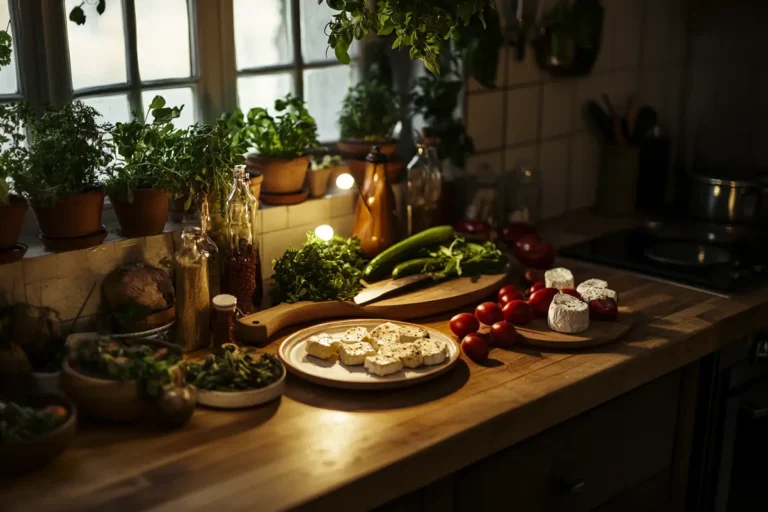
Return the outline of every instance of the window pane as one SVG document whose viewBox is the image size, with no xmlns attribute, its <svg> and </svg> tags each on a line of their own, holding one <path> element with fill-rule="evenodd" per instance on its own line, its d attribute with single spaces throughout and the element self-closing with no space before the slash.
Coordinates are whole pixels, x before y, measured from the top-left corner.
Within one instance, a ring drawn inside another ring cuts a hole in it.
<svg viewBox="0 0 768 512">
<path fill-rule="evenodd" d="M 142 81 L 186 77 L 190 76 L 190 45 L 188 12 L 186 0 L 134 0 L 137 26 L 137 46 L 139 61 L 139 70 Z"/>
<path fill-rule="evenodd" d="M 17 70 L 16 65 L 17 61 L 16 56 L 16 47 L 14 38 L 14 45 L 11 57 L 11 61 L 9 65 L 4 67 L 0 71 L 0 94 L 13 94 L 18 92 Z M 9 11 L 8 0 L 0 0 L 0 29 L 4 29 L 9 23 L 10 18 Z M 13 34 L 9 26 L 9 34 Z"/>
<path fill-rule="evenodd" d="M 336 60 L 334 50 L 328 47 L 328 38 L 326 34 L 326 26 L 331 19 L 332 15 L 337 13 L 324 2 L 320 4 L 316 1 L 303 0 L 300 5 L 301 21 L 301 34 L 302 54 L 304 62 L 312 62 Z M 354 58 L 357 54 L 358 42 L 354 41 L 350 49 L 350 55 Z"/>
<path fill-rule="evenodd" d="M 94 96 L 79 98 L 82 102 L 94 108 L 103 116 L 97 120 L 100 122 L 108 122 L 113 124 L 117 122 L 127 122 L 132 118 L 129 105 L 127 94 L 117 94 L 113 95 Z"/>
<path fill-rule="evenodd" d="M 166 101 L 166 106 L 171 107 L 184 106 L 182 111 L 180 117 L 173 122 L 174 126 L 178 128 L 185 128 L 191 125 L 195 122 L 195 108 L 193 91 L 191 87 L 184 88 L 164 89 L 152 89 L 142 91 L 142 97 L 144 112 L 146 113 L 149 106 L 153 98 L 157 95 L 162 96 Z"/>
<path fill-rule="evenodd" d="M 85 5 L 87 21 L 84 25 L 78 25 L 67 20 L 66 24 L 69 43 L 72 83 L 74 89 L 119 83 L 125 83 L 127 79 L 125 53 L 125 41 L 123 23 L 122 0 L 112 0 L 107 2 L 105 12 L 99 16 L 89 1 Z M 66 0 L 65 6 L 67 14 L 75 7 L 81 4 L 83 0 Z"/>
<path fill-rule="evenodd" d="M 294 93 L 293 76 L 289 73 L 254 76 L 249 76 L 238 78 L 237 89 L 238 87 L 238 106 L 245 112 L 254 107 L 258 107 L 267 108 L 271 112 L 273 108 L 275 100 L 286 95 L 288 92 Z"/>
<path fill-rule="evenodd" d="M 340 134 L 338 119 L 342 103 L 348 88 L 352 83 L 354 67 L 341 65 L 320 69 L 313 69 L 304 71 L 304 94 L 310 114 L 316 119 L 318 125 L 319 139 L 324 142 L 338 140 Z"/>
<path fill-rule="evenodd" d="M 291 41 L 290 0 L 234 0 L 234 23 L 237 69 L 243 69 L 268 66 L 293 62 L 293 46 Z"/>
</svg>

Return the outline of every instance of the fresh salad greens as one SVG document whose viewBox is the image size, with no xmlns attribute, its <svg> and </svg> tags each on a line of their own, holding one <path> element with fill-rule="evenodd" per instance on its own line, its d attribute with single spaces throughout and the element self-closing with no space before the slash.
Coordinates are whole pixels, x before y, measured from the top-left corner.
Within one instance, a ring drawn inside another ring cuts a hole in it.
<svg viewBox="0 0 768 512">
<path fill-rule="evenodd" d="M 13 402 L 6 402 L 0 401 L 0 443 L 15 442 L 37 436 L 53 430 L 65 422 L 70 414 L 64 407 L 57 405 L 52 405 L 40 408 L 25 407 Z"/>
<path fill-rule="evenodd" d="M 71 367 L 81 373 L 96 378 L 121 381 L 135 380 L 139 381 L 147 395 L 153 399 L 159 396 L 165 384 L 175 381 L 179 372 L 184 373 L 187 365 L 182 359 L 180 347 L 142 344 L 130 345 L 107 339 L 89 339 L 81 341 L 70 353 L 68 361 Z"/>
<path fill-rule="evenodd" d="M 429 257 L 439 260 L 440 264 L 433 270 L 439 278 L 444 278 L 467 276 L 474 276 L 482 274 L 497 274 L 503 272 L 508 260 L 492 241 L 481 244 L 468 242 L 461 237 L 456 237 L 449 246 L 441 246 L 436 249 L 426 251 Z"/>
<path fill-rule="evenodd" d="M 273 261 L 274 283 L 271 289 L 273 304 L 284 302 L 291 303 L 302 300 L 316 301 L 337 300 L 351 300 L 362 288 L 360 281 L 365 262 L 359 240 L 355 238 L 346 239 L 336 236 L 329 241 L 322 240 L 310 231 L 307 235 L 307 241 L 301 249 L 288 249 L 281 258 Z"/>
<path fill-rule="evenodd" d="M 283 375 L 284 370 L 278 358 L 273 355 L 264 353 L 255 358 L 244 352 L 236 344 L 223 344 L 221 347 L 214 349 L 213 353 L 207 356 L 203 363 L 191 363 L 186 379 L 187 383 L 192 385 L 201 390 L 220 391 L 237 391 L 263 388 L 279 380 Z"/>
</svg>

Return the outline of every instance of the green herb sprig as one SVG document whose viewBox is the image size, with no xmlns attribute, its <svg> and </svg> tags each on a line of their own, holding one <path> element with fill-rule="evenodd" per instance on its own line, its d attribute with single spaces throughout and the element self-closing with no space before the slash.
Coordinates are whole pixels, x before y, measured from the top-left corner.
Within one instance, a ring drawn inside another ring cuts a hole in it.
<svg viewBox="0 0 768 512">
<path fill-rule="evenodd" d="M 391 138 L 395 127 L 401 117 L 399 101 L 397 96 L 388 85 L 374 79 L 369 79 L 360 82 L 349 89 L 342 106 L 339 123 L 342 138 L 373 141 Z"/>
<path fill-rule="evenodd" d="M 223 344 L 221 347 L 214 349 L 213 353 L 207 356 L 203 363 L 191 363 L 186 378 L 187 383 L 192 385 L 201 390 L 224 391 L 238 391 L 262 388 L 274 383 L 282 377 L 284 370 L 277 357 L 263 352 L 258 358 L 244 352 L 236 344 Z"/>
<path fill-rule="evenodd" d="M 273 304 L 284 302 L 291 303 L 302 300 L 315 301 L 338 300 L 350 300 L 362 289 L 360 281 L 365 262 L 359 240 L 355 238 L 347 239 L 337 236 L 327 242 L 319 238 L 314 233 L 308 232 L 307 241 L 301 249 L 288 249 L 282 257 L 273 261 L 273 285 L 271 289 Z"/>
<path fill-rule="evenodd" d="M 439 270 L 433 267 L 430 271 L 435 272 L 437 277 L 441 279 L 456 277 L 476 276 L 483 274 L 495 274 L 503 272 L 508 263 L 508 259 L 493 242 L 486 242 L 482 244 L 471 243 L 460 237 L 456 237 L 450 246 L 441 246 L 436 249 L 425 251 L 426 255 L 440 260 Z"/>
</svg>

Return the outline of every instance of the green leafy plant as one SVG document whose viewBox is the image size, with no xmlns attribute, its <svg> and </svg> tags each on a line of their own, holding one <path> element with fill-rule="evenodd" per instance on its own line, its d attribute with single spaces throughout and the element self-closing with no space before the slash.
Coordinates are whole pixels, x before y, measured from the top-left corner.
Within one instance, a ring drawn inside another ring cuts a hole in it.
<svg viewBox="0 0 768 512">
<path fill-rule="evenodd" d="M 359 40 L 371 32 L 382 36 L 394 35 L 393 48 L 409 47 L 410 58 L 422 60 L 427 68 L 434 74 L 440 74 L 439 54 L 443 49 L 443 41 L 458 40 L 462 31 L 466 27 L 476 18 L 485 27 L 485 13 L 496 8 L 493 0 L 433 0 L 429 1 L 399 0 L 379 0 L 373 8 L 367 0 L 318 0 L 318 4 L 326 3 L 330 8 L 339 12 L 333 16 L 326 28 L 329 46 L 334 49 L 338 60 L 343 63 L 350 63 L 349 49 L 354 39 Z"/>
<path fill-rule="evenodd" d="M 271 292 L 274 305 L 285 301 L 291 303 L 301 300 L 319 301 L 332 300 L 350 300 L 362 289 L 360 280 L 365 262 L 359 240 L 355 238 L 347 239 L 336 236 L 329 241 L 322 240 L 310 231 L 307 235 L 307 241 L 301 249 L 288 249 L 281 258 L 273 261 L 273 284 Z"/>
<path fill-rule="evenodd" d="M 52 405 L 41 408 L 26 407 L 13 402 L 0 401 L 0 444 L 21 441 L 44 434 L 55 429 L 65 422 L 69 416 L 69 412 L 63 406 Z"/>
<path fill-rule="evenodd" d="M 559 2 L 548 11 L 542 20 L 542 26 L 549 30 L 551 41 L 551 53 L 561 60 L 570 60 L 575 49 L 571 41 L 583 49 L 595 49 L 599 46 L 602 34 L 604 10 L 599 0 L 578 0 L 574 2 L 567 0 L 559 0 Z"/>
<path fill-rule="evenodd" d="M 186 378 L 188 384 L 193 384 L 197 389 L 229 392 L 263 388 L 274 383 L 282 377 L 284 372 L 283 367 L 278 358 L 271 354 L 263 353 L 256 357 L 245 352 L 235 344 L 227 343 L 213 350 L 213 353 L 207 356 L 203 363 L 191 363 Z"/>
<path fill-rule="evenodd" d="M 389 86 L 375 79 L 367 79 L 349 88 L 348 92 L 344 100 L 339 120 L 342 139 L 355 139 L 372 141 L 389 139 L 392 135 L 395 127 L 400 120 L 400 109 L 398 97 Z"/>
<path fill-rule="evenodd" d="M 8 31 L 10 27 L 10 20 L 9 23 L 5 30 L 0 31 L 0 68 L 10 65 L 11 61 L 12 51 L 12 39 L 10 34 Z"/>
<path fill-rule="evenodd" d="M 111 131 L 112 142 L 118 155 L 115 164 L 109 171 L 105 186 L 110 197 L 133 203 L 134 192 L 140 188 L 149 188 L 164 189 L 173 194 L 178 192 L 182 185 L 182 176 L 175 168 L 175 157 L 183 146 L 185 131 L 174 128 L 172 121 L 180 117 L 183 107 L 168 107 L 163 97 L 155 96 L 148 109 L 146 117 L 152 116 L 152 121 L 147 123 L 140 120 L 138 114 L 134 111 L 134 119 L 127 123 L 117 123 Z"/>
<path fill-rule="evenodd" d="M 53 205 L 59 197 L 79 193 L 100 186 L 100 178 L 103 172 L 107 171 L 113 160 L 111 145 L 106 137 L 113 127 L 109 124 L 96 122 L 100 115 L 95 109 L 78 101 L 56 108 L 49 107 L 40 118 L 30 118 L 28 122 L 31 133 L 31 143 L 25 165 L 11 169 L 11 176 L 17 189 L 27 195 L 33 204 Z"/>
<path fill-rule="evenodd" d="M 9 176 L 18 175 L 25 170 L 28 156 L 28 152 L 24 144 L 26 138 L 23 125 L 32 113 L 26 103 L 0 104 L 0 205 L 8 204 L 10 191 Z"/>
<path fill-rule="evenodd" d="M 87 0 L 82 2 L 78 5 L 72 8 L 69 14 L 69 20 L 79 25 L 85 24 L 87 17 L 83 8 L 86 4 L 95 5 L 95 9 L 98 14 L 101 15 L 105 12 L 106 6 L 106 0 Z"/>
<path fill-rule="evenodd" d="M 310 164 L 313 171 L 322 170 L 332 168 L 341 165 L 343 160 L 340 155 L 331 155 L 325 154 L 321 160 L 318 160 L 312 155 Z"/>
<path fill-rule="evenodd" d="M 317 137 L 317 124 L 306 108 L 304 101 L 289 94 L 285 98 L 276 100 L 274 104 L 274 111 L 279 115 L 272 117 L 265 108 L 252 108 L 245 116 L 239 108 L 224 117 L 230 129 L 234 135 L 235 144 L 244 143 L 249 149 L 254 149 L 261 155 L 267 157 L 291 159 L 303 155 L 308 148 L 320 146 Z"/>
</svg>

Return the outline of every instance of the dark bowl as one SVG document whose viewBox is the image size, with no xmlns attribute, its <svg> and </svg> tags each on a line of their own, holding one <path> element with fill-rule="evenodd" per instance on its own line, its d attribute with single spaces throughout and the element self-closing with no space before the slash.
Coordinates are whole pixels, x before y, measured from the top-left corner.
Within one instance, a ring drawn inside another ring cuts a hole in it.
<svg viewBox="0 0 768 512">
<path fill-rule="evenodd" d="M 7 397 L 7 401 L 11 401 L 23 406 L 40 407 L 51 405 L 58 405 L 66 408 L 69 414 L 67 420 L 57 428 L 44 434 L 15 442 L 0 442 L 0 475 L 7 476 L 14 476 L 40 469 L 47 465 L 60 456 L 69 446 L 74 438 L 77 424 L 77 410 L 73 402 L 62 395 L 50 393 L 35 393 L 26 395 Z"/>
</svg>

